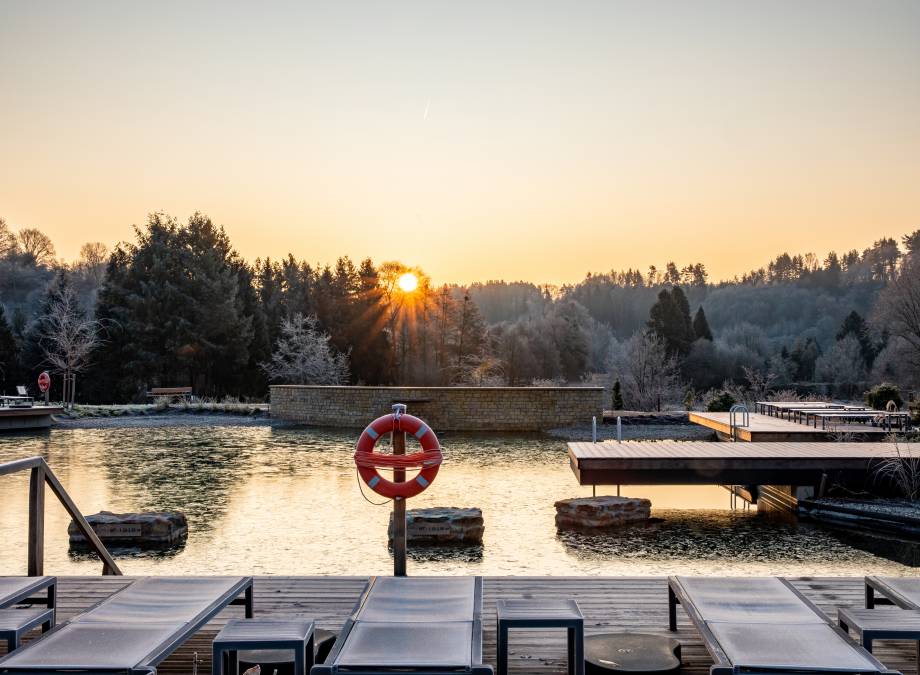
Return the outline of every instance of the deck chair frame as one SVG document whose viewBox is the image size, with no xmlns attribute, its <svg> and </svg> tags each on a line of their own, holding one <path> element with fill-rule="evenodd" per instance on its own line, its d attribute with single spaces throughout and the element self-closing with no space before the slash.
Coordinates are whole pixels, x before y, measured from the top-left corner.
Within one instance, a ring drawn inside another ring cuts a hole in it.
<svg viewBox="0 0 920 675">
<path fill-rule="evenodd" d="M 678 604 L 682 606 L 701 637 L 706 648 L 714 662 L 710 669 L 710 675 L 738 675 L 742 673 L 795 673 L 799 675 L 806 673 L 833 673 L 837 675 L 848 672 L 837 669 L 818 670 L 814 669 L 760 668 L 753 670 L 735 664 L 709 628 L 707 621 L 698 610 L 677 577 L 668 577 L 668 594 L 669 628 L 672 632 L 677 630 L 677 617 L 676 608 Z M 875 666 L 877 670 L 867 671 L 853 671 L 853 675 L 873 673 L 880 675 L 900 675 L 899 671 L 892 671 L 879 662 L 872 654 L 851 640 L 849 635 L 824 614 L 813 602 L 806 597 L 785 578 L 779 578 L 780 582 L 786 586 L 800 601 L 850 644 L 858 652 Z"/>
<path fill-rule="evenodd" d="M 156 667 L 186 641 L 225 608 L 229 606 L 244 605 L 246 618 L 253 618 L 253 577 L 240 577 L 238 581 L 201 611 L 191 620 L 179 627 L 166 639 L 148 652 L 137 664 L 130 668 L 97 666 L 81 670 L 81 675 L 124 673 L 128 675 L 150 675 L 156 673 Z M 6 665 L 7 657 L 2 657 L 0 661 L 0 675 L 65 673 L 74 670 L 65 666 L 28 666 Z M 66 629 L 74 620 L 91 612 L 111 600 L 126 592 L 133 586 L 133 579 L 125 587 L 105 598 L 77 616 L 54 627 L 33 644 L 36 648 L 40 648 L 42 640 Z M 27 645 L 8 657 L 17 657 L 33 645 Z"/>
<path fill-rule="evenodd" d="M 495 675 L 491 666 L 482 663 L 482 594 L 483 584 L 482 577 L 475 577 L 474 594 L 474 611 L 471 656 L 471 667 L 462 670 L 452 669 L 438 669 L 424 668 L 414 669 L 409 666 L 391 667 L 376 667 L 372 669 L 339 668 L 334 665 L 337 658 L 346 645 L 349 636 L 356 623 L 356 618 L 367 601 L 378 577 L 370 578 L 338 636 L 332 649 L 323 664 L 314 665 L 309 675 L 343 675 L 347 674 L 362 675 L 373 675 L 389 673 L 405 673 L 413 675 L 446 675 L 450 674 L 481 675 Z"/>
</svg>

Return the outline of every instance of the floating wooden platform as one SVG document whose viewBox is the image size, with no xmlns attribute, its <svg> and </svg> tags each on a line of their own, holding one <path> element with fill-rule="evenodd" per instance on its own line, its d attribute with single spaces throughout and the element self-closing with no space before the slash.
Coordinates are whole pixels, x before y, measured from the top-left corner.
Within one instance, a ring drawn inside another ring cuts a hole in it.
<svg viewBox="0 0 920 675">
<path fill-rule="evenodd" d="M 63 413 L 63 408 L 56 406 L 36 405 L 32 407 L 0 407 L 0 432 L 10 431 L 50 428 L 52 421 L 52 415 Z"/>
<path fill-rule="evenodd" d="M 577 600 L 585 616 L 585 635 L 626 631 L 669 635 L 666 580 L 661 577 L 574 577 L 486 577 L 484 585 L 484 659 L 495 665 L 496 640 L 494 615 L 497 600 L 532 596 L 570 598 Z M 255 616 L 266 615 L 309 617 L 315 619 L 319 628 L 339 631 L 358 597 L 367 579 L 351 577 L 258 577 L 254 584 Z M 510 675 L 561 675 L 566 673 L 564 631 L 521 631 L 511 633 Z M 59 583 L 58 620 L 70 618 L 123 587 L 130 579 L 126 577 L 62 577 Z M 833 619 L 838 607 L 862 607 L 864 600 L 863 578 L 803 578 L 792 579 L 793 584 Z M 197 653 L 197 673 L 210 673 L 211 640 L 228 619 L 242 615 L 242 608 L 230 608 L 199 632 L 157 669 L 160 675 L 191 675 Z M 684 612 L 679 608 L 677 637 L 682 644 L 683 673 L 707 675 L 711 660 Z M 885 665 L 906 675 L 916 675 L 916 642 L 878 641 L 873 652 Z"/>
<path fill-rule="evenodd" d="M 826 429 L 818 429 L 774 416 L 750 412 L 748 425 L 731 427 L 729 413 L 711 412 L 689 412 L 689 422 L 714 430 L 722 440 L 731 440 L 750 442 L 819 442 L 832 440 L 837 432 L 851 433 L 859 436 L 884 437 L 888 432 L 881 428 L 863 424 L 842 424 L 838 430 Z M 735 420 L 740 421 L 741 417 L 737 415 Z"/>
<path fill-rule="evenodd" d="M 799 443 L 767 442 L 736 443 L 683 441 L 627 442 L 608 441 L 600 443 L 580 442 L 568 443 L 570 465 L 581 485 L 620 485 L 693 484 L 784 485 L 817 486 L 823 474 L 831 474 L 838 480 L 863 480 L 873 461 L 896 455 L 898 446 L 903 451 L 920 452 L 920 444 L 868 443 Z"/>
</svg>

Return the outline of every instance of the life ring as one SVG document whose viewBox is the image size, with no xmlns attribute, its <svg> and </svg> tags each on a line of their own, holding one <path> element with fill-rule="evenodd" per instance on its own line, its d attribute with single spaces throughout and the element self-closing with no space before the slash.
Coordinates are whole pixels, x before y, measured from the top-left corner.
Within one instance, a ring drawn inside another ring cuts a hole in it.
<svg viewBox="0 0 920 675">
<path fill-rule="evenodd" d="M 366 427 L 359 438 L 354 455 L 355 462 L 360 476 L 371 489 L 382 496 L 392 499 L 406 499 L 420 494 L 434 481 L 443 458 L 437 437 L 431 428 L 419 418 L 406 414 L 393 413 L 379 417 Z M 422 451 L 405 455 L 380 454 L 373 452 L 377 442 L 382 435 L 393 431 L 401 431 L 412 435 L 421 443 Z M 378 472 L 377 468 L 402 469 L 420 469 L 419 473 L 414 479 L 403 482 L 396 482 L 385 479 Z"/>
</svg>

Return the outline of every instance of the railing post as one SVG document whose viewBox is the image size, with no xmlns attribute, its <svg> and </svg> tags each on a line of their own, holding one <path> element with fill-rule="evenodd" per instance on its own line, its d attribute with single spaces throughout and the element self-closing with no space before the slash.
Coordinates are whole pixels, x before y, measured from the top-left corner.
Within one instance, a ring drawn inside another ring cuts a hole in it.
<svg viewBox="0 0 920 675">
<path fill-rule="evenodd" d="M 44 466 L 40 465 L 32 468 L 30 472 L 29 497 L 28 556 L 28 576 L 43 576 L 44 546 L 45 483 Z"/>
<path fill-rule="evenodd" d="M 405 577 L 407 573 L 407 507 L 405 498 L 396 497 L 393 501 L 394 535 L 393 543 L 394 557 L 394 577 Z M 392 453 L 396 455 L 406 455 L 406 443 L 405 432 L 394 429 L 391 435 Z M 393 481 L 397 483 L 404 482 L 406 475 L 405 469 L 393 469 Z M 393 405 L 394 414 L 398 415 L 406 412 L 406 406 L 402 404 Z"/>
</svg>

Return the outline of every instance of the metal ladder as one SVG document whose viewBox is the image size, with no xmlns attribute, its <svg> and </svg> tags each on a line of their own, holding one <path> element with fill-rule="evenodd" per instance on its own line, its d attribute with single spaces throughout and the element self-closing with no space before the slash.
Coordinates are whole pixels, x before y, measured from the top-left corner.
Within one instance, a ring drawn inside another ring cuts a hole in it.
<svg viewBox="0 0 920 675">
<path fill-rule="evenodd" d="M 749 412 L 746 405 L 742 403 L 738 403 L 733 405 L 732 405 L 729 411 L 729 416 L 730 438 L 732 442 L 736 441 L 736 435 L 735 430 L 739 427 L 750 427 L 750 421 Z M 737 419 L 740 414 L 741 424 L 737 423 Z"/>
</svg>

